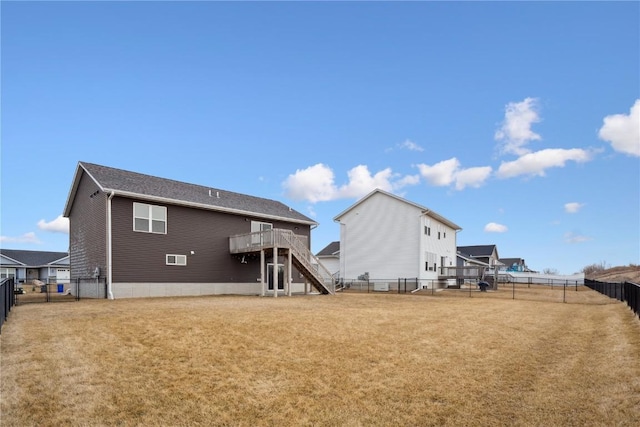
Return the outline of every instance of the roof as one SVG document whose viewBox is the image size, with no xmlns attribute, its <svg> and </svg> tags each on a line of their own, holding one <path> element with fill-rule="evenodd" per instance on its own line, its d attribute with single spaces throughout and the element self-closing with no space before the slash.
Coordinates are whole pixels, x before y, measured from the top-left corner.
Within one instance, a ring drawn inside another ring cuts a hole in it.
<svg viewBox="0 0 640 427">
<path fill-rule="evenodd" d="M 64 210 L 64 216 L 69 217 L 80 180 L 85 173 L 97 184 L 101 191 L 118 196 L 133 198 L 161 203 L 173 204 L 243 215 L 250 215 L 311 225 L 318 225 L 318 223 L 278 201 L 246 195 L 205 186 L 192 184 L 99 165 L 85 162 L 79 162 L 76 171 L 71 189 Z"/>
<path fill-rule="evenodd" d="M 340 249 L 340 243 L 339 241 L 336 241 L 329 243 L 326 247 L 316 254 L 316 256 L 320 257 L 325 256 L 335 256 L 339 253 Z"/>
<path fill-rule="evenodd" d="M 471 257 L 458 251 L 457 253 L 457 257 L 474 264 L 484 266 L 491 266 L 487 263 Z"/>
<path fill-rule="evenodd" d="M 457 251 L 468 256 L 474 257 L 491 256 L 496 248 L 496 245 L 477 245 L 473 246 L 458 246 Z"/>
<path fill-rule="evenodd" d="M 413 206 L 421 210 L 423 214 L 427 215 L 439 221 L 453 229 L 458 231 L 463 229 L 461 227 L 432 210 L 428 208 L 395 195 L 380 189 L 376 189 L 359 200 L 344 211 L 334 217 L 334 221 L 336 221 L 359 205 L 363 203 L 376 194 L 382 194 L 402 202 Z"/>
<path fill-rule="evenodd" d="M 28 267 L 39 267 L 51 265 L 67 265 L 69 264 L 68 260 L 69 254 L 66 252 L 39 251 L 4 249 L 0 249 L 0 254 L 2 257 L 2 265 L 12 265 Z M 5 260 L 10 261 L 8 264 Z"/>
</svg>

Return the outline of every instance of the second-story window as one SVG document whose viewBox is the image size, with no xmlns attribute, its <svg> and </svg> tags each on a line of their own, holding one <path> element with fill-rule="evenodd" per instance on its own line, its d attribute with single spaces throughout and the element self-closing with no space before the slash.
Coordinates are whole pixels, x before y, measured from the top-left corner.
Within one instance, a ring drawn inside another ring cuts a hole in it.
<svg viewBox="0 0 640 427">
<path fill-rule="evenodd" d="M 134 231 L 161 234 L 166 234 L 167 226 L 167 208 L 163 206 L 152 205 L 143 203 L 133 202 L 133 211 L 134 223 L 133 227 Z"/>
</svg>

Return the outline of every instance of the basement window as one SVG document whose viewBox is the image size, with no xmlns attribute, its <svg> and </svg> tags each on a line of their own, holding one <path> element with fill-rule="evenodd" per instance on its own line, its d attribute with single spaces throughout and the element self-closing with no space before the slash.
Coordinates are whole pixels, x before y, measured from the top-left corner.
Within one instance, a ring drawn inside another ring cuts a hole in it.
<svg viewBox="0 0 640 427">
<path fill-rule="evenodd" d="M 167 254 L 166 257 L 166 263 L 167 265 L 171 265 L 186 266 L 187 264 L 187 259 L 186 255 Z"/>
</svg>

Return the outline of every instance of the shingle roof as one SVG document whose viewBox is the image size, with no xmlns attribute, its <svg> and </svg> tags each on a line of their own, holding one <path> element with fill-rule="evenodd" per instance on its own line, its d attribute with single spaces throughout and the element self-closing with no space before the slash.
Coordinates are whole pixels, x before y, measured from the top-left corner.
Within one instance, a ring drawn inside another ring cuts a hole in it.
<svg viewBox="0 0 640 427">
<path fill-rule="evenodd" d="M 70 255 L 66 252 L 37 251 L 25 250 L 0 249 L 0 255 L 1 255 L 27 267 L 40 267 L 54 264 L 59 265 L 67 265 L 69 262 L 57 262 Z"/>
<path fill-rule="evenodd" d="M 83 162 L 79 162 L 74 183 L 65 208 L 65 216 L 69 215 L 78 181 L 82 173 L 87 173 L 105 193 L 114 192 L 115 195 L 191 206 L 201 208 L 240 214 L 251 214 L 262 217 L 290 221 L 317 226 L 317 222 L 277 201 L 218 189 L 211 187 L 187 183 L 159 177 Z"/>
<path fill-rule="evenodd" d="M 462 228 L 456 224 L 434 211 L 428 208 L 405 199 L 401 197 L 377 188 L 362 198 L 342 212 L 334 217 L 334 221 L 338 221 L 342 217 L 348 212 L 355 208 L 376 194 L 382 194 L 399 201 L 410 205 L 421 210 L 423 214 L 428 215 L 455 230 L 462 230 Z"/>
<path fill-rule="evenodd" d="M 457 251 L 472 257 L 487 256 L 491 256 L 495 248 L 495 245 L 476 245 L 472 246 L 458 246 Z"/>
<path fill-rule="evenodd" d="M 319 252 L 315 255 L 318 256 L 335 256 L 340 250 L 340 242 L 338 241 L 334 241 L 329 244 Z"/>
</svg>

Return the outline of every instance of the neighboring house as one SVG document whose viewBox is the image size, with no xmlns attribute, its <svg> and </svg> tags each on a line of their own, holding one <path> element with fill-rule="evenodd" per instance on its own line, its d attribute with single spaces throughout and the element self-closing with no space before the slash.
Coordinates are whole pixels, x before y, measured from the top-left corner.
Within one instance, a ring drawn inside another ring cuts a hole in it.
<svg viewBox="0 0 640 427">
<path fill-rule="evenodd" d="M 457 252 L 466 258 L 481 262 L 489 265 L 490 268 L 495 268 L 501 265 L 498 254 L 498 250 L 496 245 L 477 245 L 473 246 L 457 246 Z"/>
<path fill-rule="evenodd" d="M 400 278 L 418 278 L 422 287 L 429 286 L 439 280 L 448 277 L 447 267 L 455 267 L 456 259 L 456 234 L 462 228 L 430 209 L 377 188 L 334 218 L 340 225 L 340 274 L 343 280 L 353 280 L 363 276 L 376 280 L 396 280 Z"/>
<path fill-rule="evenodd" d="M 46 284 L 61 283 L 68 284 L 70 280 L 70 266 L 69 253 L 65 252 L 38 251 L 26 250 L 0 249 L 0 278 L 14 278 L 17 284 L 27 283 L 36 281 L 40 281 Z"/>
<path fill-rule="evenodd" d="M 503 271 L 518 272 L 528 272 L 530 271 L 526 265 L 525 260 L 521 258 L 502 258 L 498 261 L 502 264 L 499 269 Z"/>
<path fill-rule="evenodd" d="M 337 241 L 332 242 L 315 255 L 323 264 L 332 275 L 334 277 L 339 278 L 340 264 L 340 243 L 341 242 Z"/>
<path fill-rule="evenodd" d="M 106 290 L 108 298 L 220 294 L 278 294 L 274 289 L 285 292 L 307 292 L 311 285 L 323 293 L 333 293 L 333 288 L 321 263 L 312 265 L 313 255 L 309 250 L 312 228 L 318 224 L 304 215 L 277 201 L 142 174 L 79 161 L 64 210 L 70 222 L 70 256 L 72 279 L 94 278 L 106 281 Z"/>
</svg>

